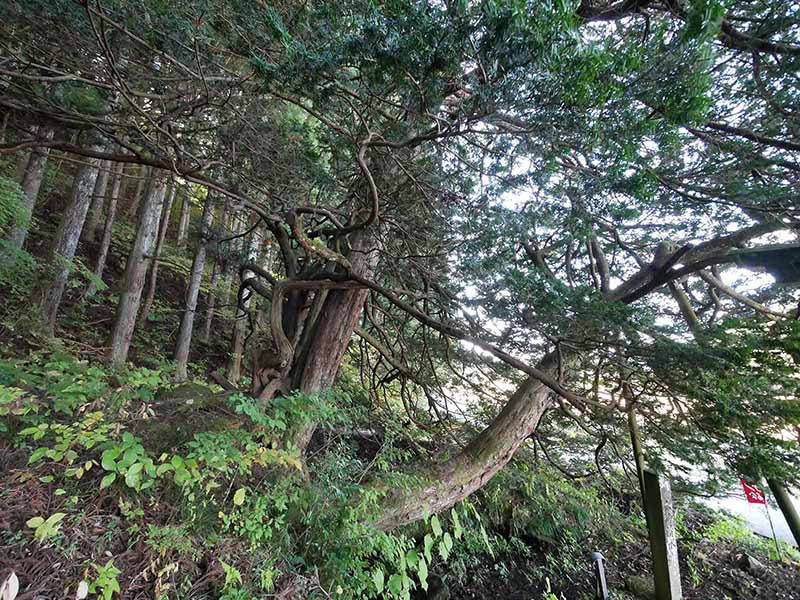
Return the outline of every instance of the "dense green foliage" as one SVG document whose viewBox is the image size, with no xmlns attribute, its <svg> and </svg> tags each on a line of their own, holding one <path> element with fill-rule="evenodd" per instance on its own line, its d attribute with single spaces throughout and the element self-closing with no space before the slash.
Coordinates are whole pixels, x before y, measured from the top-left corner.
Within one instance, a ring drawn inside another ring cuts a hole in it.
<svg viewBox="0 0 800 600">
<path fill-rule="evenodd" d="M 637 467 L 631 446 L 641 444 L 644 462 L 671 477 L 678 494 L 717 494 L 741 479 L 800 485 L 798 297 L 800 17 L 797 4 L 709 0 L 616 2 L 497 0 L 295 2 L 132 0 L 9 0 L 0 14 L 0 345 L 0 459 L 16 482 L 0 489 L 16 520 L 3 542 L 18 555 L 29 541 L 100 598 L 139 593 L 160 597 L 412 597 L 447 573 L 463 581 L 487 558 L 549 556 L 541 579 L 578 577 L 583 541 L 616 550 L 639 539 Z M 26 220 L 25 202 L 35 211 L 21 250 L 7 242 Z M 23 483 L 31 484 L 31 503 L 19 497 Z"/>
</svg>

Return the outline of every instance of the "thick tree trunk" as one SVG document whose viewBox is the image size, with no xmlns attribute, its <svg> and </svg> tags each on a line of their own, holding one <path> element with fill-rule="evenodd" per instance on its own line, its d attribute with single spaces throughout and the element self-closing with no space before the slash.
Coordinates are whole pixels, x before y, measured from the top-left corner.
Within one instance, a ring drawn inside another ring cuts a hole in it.
<svg viewBox="0 0 800 600">
<path fill-rule="evenodd" d="M 6 135 L 8 128 L 8 124 L 10 117 L 10 112 L 6 111 L 3 117 L 2 122 L 2 126 L 0 126 L 0 144 L 6 144 Z"/>
<path fill-rule="evenodd" d="M 243 299 L 241 308 L 244 314 L 238 314 L 234 322 L 234 330 L 229 359 L 226 372 L 227 379 L 234 385 L 238 385 L 241 375 L 242 362 L 244 347 L 244 341 L 249 321 L 248 316 L 252 292 L 246 291 L 247 296 Z"/>
<path fill-rule="evenodd" d="M 547 386 L 535 379 L 530 378 L 522 384 L 493 422 L 463 450 L 452 458 L 436 465 L 423 474 L 423 484 L 410 490 L 390 490 L 381 513 L 372 524 L 379 529 L 389 530 L 415 521 L 449 508 L 484 485 L 509 462 L 518 448 L 535 430 L 543 413 L 551 404 L 551 391 Z M 538 366 L 541 371 L 556 377 L 558 370 L 558 358 L 554 352 L 544 357 Z"/>
<path fill-rule="evenodd" d="M 44 330 L 50 335 L 54 334 L 57 313 L 71 269 L 77 246 L 91 200 L 91 196 L 98 174 L 98 160 L 88 160 L 86 164 L 81 165 L 74 180 L 71 196 L 53 241 L 50 262 L 54 270 L 52 279 L 44 294 L 42 305 L 42 314 Z M 95 152 L 101 151 L 102 147 L 95 145 L 90 149 Z"/>
<path fill-rule="evenodd" d="M 234 278 L 236 275 L 238 266 L 237 261 L 229 260 L 222 275 L 221 286 L 219 296 L 219 305 L 221 309 L 229 305 L 231 300 L 230 296 Z M 229 228 L 232 235 L 241 235 L 247 228 L 247 227 L 241 216 L 231 211 Z M 245 242 L 243 238 L 240 238 L 242 245 L 240 254 L 244 254 Z M 237 243 L 234 239 L 233 244 Z"/>
<path fill-rule="evenodd" d="M 190 218 L 190 210 L 191 206 L 190 201 L 190 194 L 184 192 L 181 196 L 181 209 L 176 240 L 178 248 L 184 249 L 186 245 L 188 231 Z"/>
<path fill-rule="evenodd" d="M 116 215 L 121 186 L 124 179 L 124 163 L 117 163 L 114 169 L 113 182 L 106 213 L 106 217 L 101 241 L 93 274 L 98 280 L 102 280 L 111 243 L 114 223 Z M 84 299 L 88 298 L 95 294 L 97 290 L 97 286 L 94 281 L 91 281 L 84 294 Z"/>
<path fill-rule="evenodd" d="M 31 155 L 31 151 L 23 151 L 17 156 L 15 164 L 15 180 L 21 185 L 23 181 Z"/>
<path fill-rule="evenodd" d="M 335 289 L 325 292 L 318 291 L 317 294 L 323 294 L 321 310 L 318 317 L 306 325 L 306 329 L 300 332 L 295 356 L 289 376 L 290 386 L 307 395 L 319 393 L 333 384 L 350 340 L 361 316 L 365 302 L 369 294 L 367 289 Z M 352 266 L 352 272 L 366 278 L 372 278 L 376 269 L 379 255 L 370 231 L 359 231 L 351 236 L 351 248 L 348 258 Z M 289 433 L 288 441 L 303 452 L 306 448 L 316 427 L 316 423 L 309 423 Z"/>
<path fill-rule="evenodd" d="M 106 198 L 106 193 L 108 186 L 110 172 L 110 161 L 103 161 L 100 167 L 92 197 L 92 201 L 90 207 L 83 233 L 83 241 L 95 242 L 96 240 Z"/>
<path fill-rule="evenodd" d="M 174 179 L 170 186 L 159 227 L 155 247 L 153 252 L 154 258 L 151 262 L 150 266 L 146 297 L 139 319 L 140 326 L 146 326 L 148 317 L 154 300 L 156 288 L 159 266 L 159 261 L 169 224 L 172 206 L 176 194 L 177 184 Z"/>
<path fill-rule="evenodd" d="M 179 331 L 175 357 L 176 361 L 176 380 L 180 382 L 185 381 L 188 377 L 187 369 L 195 315 L 205 264 L 209 236 L 213 218 L 213 199 L 210 192 L 205 204 L 201 221 L 201 229 L 197 244 L 187 288 L 185 308 L 182 318 Z M 189 201 L 185 200 L 184 205 Z"/>
<path fill-rule="evenodd" d="M 12 229 L 8 238 L 9 246 L 16 250 L 21 250 L 26 240 L 39 191 L 44 177 L 50 148 L 44 147 L 38 147 L 30 153 L 25 162 L 25 168 L 20 180 L 20 183 L 25 195 L 24 213 L 21 222 Z M 38 129 L 37 138 L 42 141 L 51 141 L 54 134 L 54 129 L 50 127 L 42 127 Z"/>
<path fill-rule="evenodd" d="M 15 168 L 15 179 L 21 186 L 24 179 L 25 175 L 32 152 L 26 150 L 19 153 L 16 159 Z M 40 132 L 39 130 L 39 126 L 34 125 L 26 132 L 33 138 L 37 138 Z"/>
<path fill-rule="evenodd" d="M 146 275 L 155 243 L 166 189 L 166 174 L 162 172 L 155 172 L 139 216 L 136 238 L 132 249 L 128 257 L 111 342 L 111 362 L 115 367 L 124 364 L 127 359 L 139 308 Z"/>
</svg>

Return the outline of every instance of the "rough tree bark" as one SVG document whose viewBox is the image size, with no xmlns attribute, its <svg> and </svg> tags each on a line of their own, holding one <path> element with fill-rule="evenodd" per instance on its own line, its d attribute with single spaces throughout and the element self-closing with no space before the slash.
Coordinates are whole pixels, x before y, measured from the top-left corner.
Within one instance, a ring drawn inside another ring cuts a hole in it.
<svg viewBox="0 0 800 600">
<path fill-rule="evenodd" d="M 92 200 L 83 232 L 82 240 L 90 242 L 95 242 L 96 240 L 106 198 L 106 193 L 108 186 L 111 166 L 109 161 L 102 161 L 92 196 Z"/>
<path fill-rule="evenodd" d="M 24 150 L 18 154 L 15 163 L 15 179 L 21 186 L 25 175 L 31 154 L 30 150 Z M 34 125 L 27 130 L 28 135 L 34 139 L 38 137 L 40 128 L 38 125 Z"/>
<path fill-rule="evenodd" d="M 124 176 L 124 163 L 117 163 L 114 169 L 112 188 L 108 203 L 102 237 L 93 273 L 96 279 L 102 280 L 111 243 L 114 223 L 116 216 L 118 202 Z M 84 294 L 84 299 L 88 298 L 95 294 L 97 290 L 97 285 L 91 280 Z"/>
<path fill-rule="evenodd" d="M 127 359 L 139 308 L 146 275 L 157 234 L 166 188 L 166 173 L 157 170 L 154 174 L 139 217 L 136 237 L 127 262 L 111 340 L 110 360 L 113 366 L 123 365 Z"/>
<path fill-rule="evenodd" d="M 11 230 L 8 240 L 9 246 L 16 250 L 21 250 L 26 240 L 39 191 L 42 183 L 49 154 L 49 147 L 37 147 L 26 157 L 25 168 L 20 180 L 25 196 L 24 214 L 21 222 Z M 51 127 L 40 127 L 37 132 L 37 139 L 46 142 L 52 140 L 55 130 Z"/>
<path fill-rule="evenodd" d="M 359 286 L 349 286 L 292 291 L 287 285 L 291 285 L 293 273 L 288 272 L 289 278 L 273 287 L 271 326 L 280 360 L 271 362 L 280 366 L 271 368 L 276 374 L 261 382 L 260 397 L 267 398 L 279 391 L 286 392 L 295 390 L 308 395 L 319 393 L 333 384 L 349 342 L 360 318 L 369 290 Z M 373 277 L 378 261 L 378 242 L 371 229 L 363 229 L 350 234 L 350 249 L 347 255 L 351 272 L 365 278 Z M 307 447 L 317 423 L 310 422 L 298 427 L 287 433 L 286 443 L 302 451 Z M 280 349 L 291 345 L 290 356 Z M 267 371 L 262 364 L 257 370 L 263 374 Z M 285 339 L 283 343 L 276 338 Z"/>
<path fill-rule="evenodd" d="M 372 524 L 378 529 L 390 530 L 444 510 L 479 489 L 507 464 L 519 447 L 535 430 L 542 415 L 551 403 L 551 391 L 544 383 L 529 377 L 517 390 L 500 413 L 484 431 L 474 438 L 466 448 L 452 458 L 436 465 L 421 474 L 423 483 L 411 490 L 391 491 L 383 503 L 381 514 Z M 545 356 L 536 367 L 553 377 L 558 373 L 558 358 L 555 352 Z"/>
<path fill-rule="evenodd" d="M 153 252 L 154 257 L 150 265 L 146 297 L 140 314 L 139 321 L 142 326 L 146 326 L 148 317 L 154 300 L 156 288 L 159 266 L 159 260 L 169 224 L 172 206 L 177 190 L 177 184 L 173 179 L 170 185 L 163 211 Z"/>
<path fill-rule="evenodd" d="M 2 124 L 0 127 L 0 144 L 4 144 L 6 141 L 6 133 L 8 129 L 8 123 L 10 119 L 10 112 L 6 111 L 4 115 L 3 114 Z"/>
<path fill-rule="evenodd" d="M 221 271 L 219 259 L 215 258 L 212 269 L 212 273 L 210 281 L 206 304 L 206 313 L 203 326 L 202 337 L 204 344 L 209 342 L 213 318 L 213 313 L 216 306 L 216 289 L 219 284 L 220 271 Z"/>
<path fill-rule="evenodd" d="M 42 305 L 42 322 L 45 332 L 52 337 L 54 333 L 57 314 L 71 269 L 77 246 L 91 200 L 91 196 L 98 174 L 99 161 L 90 159 L 80 166 L 74 180 L 71 196 L 65 210 L 52 244 L 50 263 L 55 271 L 43 296 Z M 98 145 L 93 145 L 92 151 L 99 152 L 103 149 Z"/>
<path fill-rule="evenodd" d="M 180 382 L 185 381 L 188 377 L 187 368 L 192 336 L 194 321 L 202 278 L 204 272 L 208 242 L 213 219 L 213 195 L 209 192 L 203 211 L 201 222 L 201 229 L 198 239 L 187 288 L 185 306 L 178 335 L 175 358 L 176 362 L 176 380 Z M 184 205 L 189 201 L 185 200 Z"/>
</svg>

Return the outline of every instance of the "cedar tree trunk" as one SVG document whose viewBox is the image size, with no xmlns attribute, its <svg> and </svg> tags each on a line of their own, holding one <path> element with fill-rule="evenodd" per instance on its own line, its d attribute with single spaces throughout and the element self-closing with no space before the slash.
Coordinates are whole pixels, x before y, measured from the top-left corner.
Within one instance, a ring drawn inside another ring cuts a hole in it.
<svg viewBox="0 0 800 600">
<path fill-rule="evenodd" d="M 54 333 L 57 314 L 71 269 L 77 246 L 91 200 L 91 194 L 94 188 L 98 174 L 99 160 L 88 160 L 80 166 L 74 180 L 70 199 L 66 207 L 54 239 L 50 256 L 54 274 L 43 296 L 42 307 L 42 316 L 45 332 L 52 337 Z M 95 145 L 90 149 L 95 152 L 101 151 L 101 146 Z"/>
<path fill-rule="evenodd" d="M 83 233 L 83 240 L 91 242 L 96 241 L 98 231 L 103 211 L 103 207 L 108 186 L 110 171 L 110 161 L 102 161 L 92 196 L 92 200 Z"/>
<path fill-rule="evenodd" d="M 124 175 L 123 173 L 124 163 L 117 163 L 114 169 L 114 178 L 111 193 L 108 204 L 101 242 L 93 274 L 98 280 L 102 280 L 105 268 L 107 258 L 110 248 L 112 237 L 113 227 L 116 215 L 119 196 Z M 94 281 L 91 281 L 84 294 L 84 299 L 93 295 L 97 290 L 97 286 Z"/>
<path fill-rule="evenodd" d="M 182 199 L 181 204 L 181 209 L 176 240 L 177 246 L 182 249 L 186 246 L 187 235 L 190 217 L 190 195 L 184 192 L 181 196 Z"/>
<path fill-rule="evenodd" d="M 166 174 L 162 172 L 155 172 L 140 213 L 135 241 L 128 258 L 122 284 L 122 289 L 117 309 L 115 322 L 111 340 L 111 361 L 114 366 L 119 366 L 125 363 L 129 351 L 146 276 L 157 234 L 166 187 Z"/>
<path fill-rule="evenodd" d="M 508 463 L 518 448 L 535 430 L 542 415 L 551 403 L 551 389 L 536 379 L 528 378 L 517 390 L 501 412 L 484 431 L 477 436 L 466 448 L 453 457 L 430 468 L 422 474 L 423 482 L 410 490 L 390 490 L 381 513 L 372 524 L 379 529 L 389 530 L 415 521 L 449 508 L 483 486 Z M 538 366 L 541 371 L 556 377 L 558 370 L 558 357 L 554 352 L 544 357 Z"/>
<path fill-rule="evenodd" d="M 187 288 L 185 306 L 178 335 L 175 358 L 176 362 L 176 380 L 180 382 L 184 381 L 188 378 L 187 368 L 192 336 L 194 321 L 202 278 L 204 272 L 209 235 L 213 217 L 213 200 L 210 193 L 204 207 L 201 222 L 201 231 L 198 239 Z M 184 206 L 189 202 L 185 200 Z"/>
<path fill-rule="evenodd" d="M 173 180 L 170 186 L 159 227 L 155 247 L 153 252 L 154 258 L 151 262 L 150 266 L 146 298 L 139 317 L 140 325 L 144 327 L 147 323 L 147 319 L 153 303 L 155 294 L 159 267 L 159 260 L 165 239 L 167 230 L 169 225 L 170 215 L 177 188 L 177 183 Z"/>
</svg>

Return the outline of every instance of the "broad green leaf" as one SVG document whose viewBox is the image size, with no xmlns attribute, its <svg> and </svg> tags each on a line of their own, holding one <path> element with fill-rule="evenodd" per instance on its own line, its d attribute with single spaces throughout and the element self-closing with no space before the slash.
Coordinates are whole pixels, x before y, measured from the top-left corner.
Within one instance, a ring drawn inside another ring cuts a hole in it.
<svg viewBox="0 0 800 600">
<path fill-rule="evenodd" d="M 46 519 L 45 523 L 51 527 L 56 524 L 60 522 L 66 515 L 65 513 L 57 512 L 52 515 Z"/>
<path fill-rule="evenodd" d="M 387 583 L 387 588 L 392 594 L 399 595 L 403 589 L 402 584 L 402 577 L 398 574 L 393 574 L 389 579 Z"/>
<path fill-rule="evenodd" d="M 129 469 L 125 476 L 125 482 L 127 486 L 136 489 L 139 485 L 141 481 L 141 463 L 137 463 L 134 467 L 139 466 L 138 470 L 133 468 Z"/>
<path fill-rule="evenodd" d="M 48 448 L 37 448 L 31 455 L 28 461 L 28 464 L 31 464 L 41 459 L 48 452 Z"/>
<path fill-rule="evenodd" d="M 434 539 L 430 534 L 426 534 L 423 541 L 424 543 L 424 554 L 426 559 L 428 563 L 432 562 L 432 558 L 431 551 L 433 547 L 434 543 Z"/>
<path fill-rule="evenodd" d="M 426 592 L 428 589 L 427 576 L 428 578 L 428 569 L 426 560 L 424 558 L 420 558 L 418 569 L 418 575 L 421 586 Z"/>
<path fill-rule="evenodd" d="M 443 542 L 448 552 L 448 553 L 452 550 L 453 546 L 452 536 L 448 533 L 450 532 L 445 532 L 443 536 L 442 542 Z"/>
<path fill-rule="evenodd" d="M 106 470 L 110 471 L 115 470 L 116 466 L 117 466 L 115 460 L 119 456 L 121 452 L 120 448 L 112 448 L 103 452 L 101 459 L 101 466 Z"/>
<path fill-rule="evenodd" d="M 30 528 L 37 528 L 42 525 L 45 521 L 43 517 L 38 516 L 32 518 L 27 521 L 26 520 L 26 525 Z"/>
<path fill-rule="evenodd" d="M 442 530 L 440 522 L 437 516 L 435 515 L 431 517 L 431 526 L 434 536 L 438 538 L 442 535 Z"/>
<path fill-rule="evenodd" d="M 407 552 L 405 559 L 406 558 L 407 565 L 412 568 L 416 568 L 419 561 L 419 557 L 417 551 L 414 549 L 412 549 Z"/>
<path fill-rule="evenodd" d="M 384 589 L 384 582 L 385 584 L 384 578 L 385 578 L 383 570 L 377 568 L 373 573 L 372 578 L 376 588 L 378 594 L 382 593 Z"/>
</svg>

